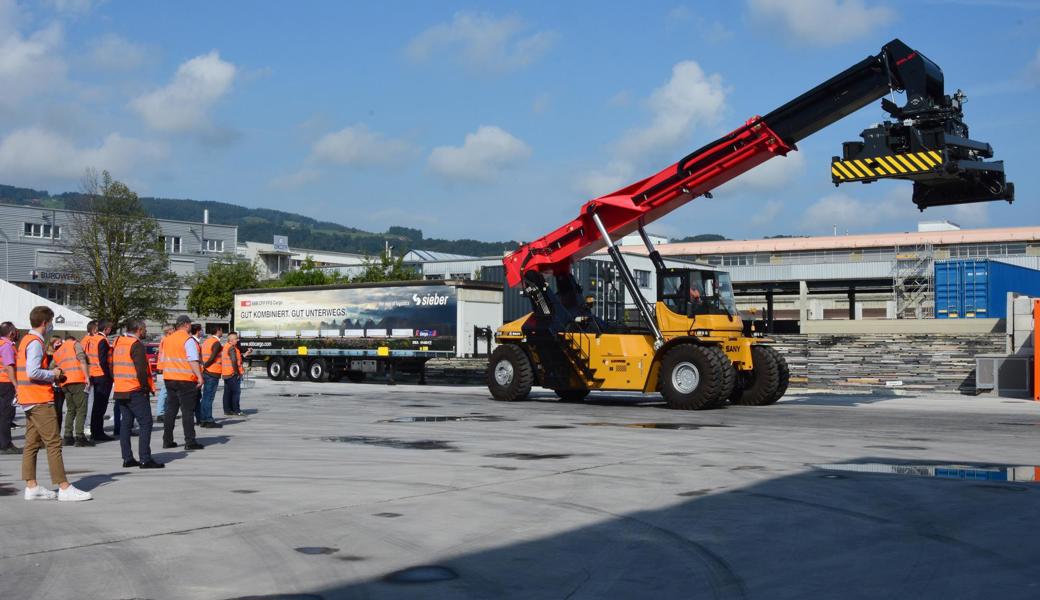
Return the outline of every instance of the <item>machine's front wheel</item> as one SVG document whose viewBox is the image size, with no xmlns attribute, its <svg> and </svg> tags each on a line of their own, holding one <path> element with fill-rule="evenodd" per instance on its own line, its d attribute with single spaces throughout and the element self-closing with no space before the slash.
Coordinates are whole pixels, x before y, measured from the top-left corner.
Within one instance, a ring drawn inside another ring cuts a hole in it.
<svg viewBox="0 0 1040 600">
<path fill-rule="evenodd" d="M 488 373 L 488 384 L 489 390 L 494 398 L 501 401 L 512 401 L 523 400 L 529 395 L 534 379 L 532 366 L 525 352 L 517 346 L 512 344 L 503 344 L 494 350 L 489 358 Z"/>
<path fill-rule="evenodd" d="M 786 389 L 780 390 L 781 378 L 781 369 L 780 362 L 783 361 L 783 371 L 787 372 L 786 361 L 774 350 L 766 346 L 752 345 L 751 350 L 753 366 L 751 371 L 742 371 L 738 373 L 736 386 L 729 399 L 733 404 L 749 406 L 763 406 L 775 403 Z"/>
<path fill-rule="evenodd" d="M 723 370 L 730 365 L 725 365 L 713 348 L 687 344 L 681 344 L 672 348 L 665 355 L 660 368 L 659 389 L 670 408 L 684 410 L 698 410 L 714 407 L 720 402 L 721 392 L 727 377 Z"/>
</svg>

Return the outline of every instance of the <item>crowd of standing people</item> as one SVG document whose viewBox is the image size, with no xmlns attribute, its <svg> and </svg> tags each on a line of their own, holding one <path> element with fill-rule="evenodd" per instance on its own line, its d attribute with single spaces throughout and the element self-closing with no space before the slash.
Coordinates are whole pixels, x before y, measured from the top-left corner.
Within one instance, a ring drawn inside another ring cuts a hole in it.
<svg viewBox="0 0 1040 600">
<path fill-rule="evenodd" d="M 30 329 L 21 336 L 12 322 L 0 323 L 0 454 L 21 454 L 25 500 L 83 501 L 93 499 L 90 492 L 78 489 L 67 482 L 62 447 L 89 447 L 119 438 L 123 468 L 160 469 L 166 467 L 151 456 L 151 432 L 155 421 L 162 422 L 162 448 L 177 448 L 174 433 L 180 415 L 185 450 L 195 451 L 205 448 L 196 438 L 195 426 L 210 428 L 223 427 L 213 418 L 213 404 L 220 381 L 224 381 L 223 416 L 241 415 L 240 398 L 246 352 L 240 351 L 237 334 L 231 331 L 224 340 L 221 327 L 203 338 L 201 325 L 182 315 L 170 326 L 164 326 L 153 370 L 146 345 L 148 333 L 145 321 L 133 319 L 125 323 L 122 334 L 113 337 L 114 323 L 108 320 L 90 321 L 84 338 L 52 335 L 54 314 L 50 308 L 38 305 L 29 314 Z M 57 492 L 38 484 L 36 472 L 37 454 L 45 448 L 50 475 Z M 24 446 L 20 450 L 11 441 L 17 405 L 25 412 Z M 113 438 L 104 429 L 110 398 L 113 402 Z M 157 413 L 153 421 L 151 396 L 157 395 Z M 132 439 L 138 437 L 136 458 L 133 451 Z"/>
</svg>

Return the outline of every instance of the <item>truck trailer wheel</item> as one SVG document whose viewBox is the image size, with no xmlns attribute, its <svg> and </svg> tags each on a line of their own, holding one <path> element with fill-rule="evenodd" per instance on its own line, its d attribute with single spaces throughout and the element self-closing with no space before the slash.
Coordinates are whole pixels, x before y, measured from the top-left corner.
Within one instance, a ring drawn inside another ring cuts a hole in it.
<svg viewBox="0 0 1040 600">
<path fill-rule="evenodd" d="M 276 357 L 269 360 L 267 364 L 267 372 L 270 379 L 276 381 L 282 381 L 285 377 L 285 364 L 283 358 Z"/>
<path fill-rule="evenodd" d="M 738 373 L 738 380 L 730 399 L 733 404 L 749 406 L 765 406 L 775 402 L 780 398 L 777 394 L 780 384 L 780 367 L 778 363 L 778 357 L 772 349 L 765 346 L 755 345 L 751 347 L 753 367 L 751 371 L 742 371 Z"/>
<path fill-rule="evenodd" d="M 724 368 L 728 366 L 723 363 L 715 349 L 691 344 L 680 344 L 667 351 L 661 364 L 658 389 L 671 409 L 698 410 L 714 407 L 719 403 L 722 389 L 726 379 Z"/>
<path fill-rule="evenodd" d="M 302 358 L 294 358 L 289 360 L 286 366 L 286 374 L 288 379 L 292 381 L 299 381 L 303 379 L 305 371 L 305 366 Z"/>
<path fill-rule="evenodd" d="M 495 400 L 506 401 L 526 400 L 530 392 L 534 379 L 532 366 L 525 352 L 517 346 L 512 344 L 503 344 L 494 350 L 489 359 L 488 372 L 488 387 Z"/>
<path fill-rule="evenodd" d="M 555 394 L 559 397 L 562 402 L 574 403 L 581 402 L 589 395 L 589 389 L 571 389 L 569 390 L 554 390 Z"/>
<path fill-rule="evenodd" d="M 307 365 L 307 378 L 313 382 L 322 382 L 327 381 L 329 375 L 329 371 L 327 363 L 323 358 L 315 358 Z"/>
</svg>

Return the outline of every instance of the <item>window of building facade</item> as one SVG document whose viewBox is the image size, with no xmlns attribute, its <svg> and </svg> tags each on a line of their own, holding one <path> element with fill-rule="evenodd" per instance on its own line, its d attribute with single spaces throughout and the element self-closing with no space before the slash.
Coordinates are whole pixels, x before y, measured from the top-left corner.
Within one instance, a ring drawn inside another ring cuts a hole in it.
<svg viewBox="0 0 1040 600">
<path fill-rule="evenodd" d="M 649 271 L 641 270 L 637 269 L 633 271 L 637 284 L 640 288 L 649 289 L 650 287 L 650 278 L 651 274 Z"/>
<path fill-rule="evenodd" d="M 23 233 L 24 237 L 47 239 L 60 239 L 61 230 L 60 226 L 43 223 L 27 223 L 24 223 Z"/>
<path fill-rule="evenodd" d="M 205 245 L 205 252 L 217 252 L 219 253 L 224 251 L 224 240 L 204 239 Z"/>
<path fill-rule="evenodd" d="M 180 254 L 182 248 L 181 237 L 177 236 L 161 236 L 166 250 L 167 254 Z"/>
</svg>

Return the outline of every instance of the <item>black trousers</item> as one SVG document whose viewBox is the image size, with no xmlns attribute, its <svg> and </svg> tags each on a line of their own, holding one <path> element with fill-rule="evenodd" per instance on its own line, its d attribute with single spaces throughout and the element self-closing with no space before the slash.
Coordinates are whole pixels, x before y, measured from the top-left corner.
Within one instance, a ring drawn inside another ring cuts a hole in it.
<svg viewBox="0 0 1040 600">
<path fill-rule="evenodd" d="M 167 400 L 163 423 L 164 427 L 163 441 L 167 444 L 173 442 L 173 432 L 178 413 L 180 410 L 185 443 L 192 443 L 196 441 L 194 421 L 194 410 L 200 399 L 200 389 L 192 382 L 173 380 L 165 380 L 165 384 L 167 391 Z"/>
<path fill-rule="evenodd" d="M 104 416 L 107 411 L 112 388 L 112 380 L 104 376 L 90 377 L 91 384 L 93 389 L 93 404 L 91 409 L 90 420 L 91 436 L 96 437 L 104 434 Z M 118 433 L 118 429 L 114 433 Z"/>
<path fill-rule="evenodd" d="M 4 449 L 12 445 L 11 436 L 11 428 L 16 412 L 15 407 L 11 404 L 15 396 L 15 387 L 13 383 L 0 382 L 0 449 Z"/>
<path fill-rule="evenodd" d="M 54 394 L 54 405 L 57 415 L 58 429 L 61 433 L 63 421 L 63 414 L 65 398 L 65 394 L 61 387 L 57 386 L 53 386 Z"/>
<path fill-rule="evenodd" d="M 153 424 L 149 394 L 143 391 L 130 392 L 130 399 L 116 399 L 116 407 L 122 414 L 119 436 L 123 461 L 134 459 L 131 444 L 131 429 L 135 418 L 139 425 L 138 454 L 142 463 L 151 460 L 150 437 Z"/>
</svg>

